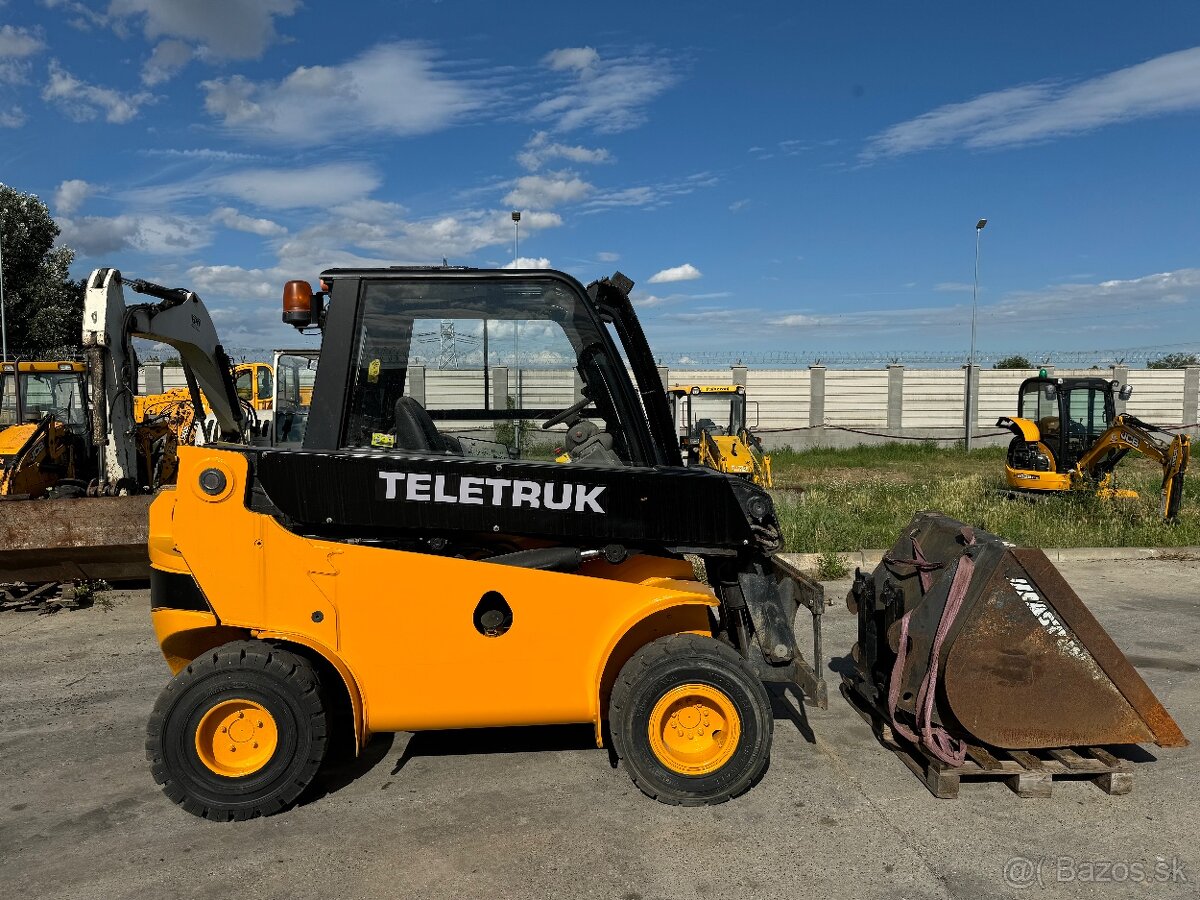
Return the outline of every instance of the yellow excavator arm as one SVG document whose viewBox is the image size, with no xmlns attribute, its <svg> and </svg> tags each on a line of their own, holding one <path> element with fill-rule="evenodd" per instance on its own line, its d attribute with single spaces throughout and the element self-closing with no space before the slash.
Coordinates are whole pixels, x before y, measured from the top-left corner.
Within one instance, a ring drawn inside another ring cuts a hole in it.
<svg viewBox="0 0 1200 900">
<path fill-rule="evenodd" d="M 1168 434 L 1162 430 L 1130 415 L 1119 415 L 1110 427 L 1080 459 L 1076 465 L 1076 472 L 1092 481 L 1098 481 L 1110 475 L 1117 464 L 1131 451 L 1139 453 L 1159 463 L 1163 472 L 1161 513 L 1169 521 L 1177 519 L 1182 498 L 1183 482 L 1190 458 L 1190 437 L 1184 434 L 1174 434 L 1169 442 L 1156 438 L 1155 432 Z"/>
</svg>

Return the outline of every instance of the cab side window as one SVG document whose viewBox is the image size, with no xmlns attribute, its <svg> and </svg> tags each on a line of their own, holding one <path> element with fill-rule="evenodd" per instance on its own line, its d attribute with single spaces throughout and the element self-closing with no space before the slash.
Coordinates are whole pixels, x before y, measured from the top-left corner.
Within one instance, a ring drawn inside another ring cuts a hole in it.
<svg viewBox="0 0 1200 900">
<path fill-rule="evenodd" d="M 266 366 L 257 367 L 257 399 L 261 401 L 271 401 L 273 388 L 271 370 Z"/>
</svg>

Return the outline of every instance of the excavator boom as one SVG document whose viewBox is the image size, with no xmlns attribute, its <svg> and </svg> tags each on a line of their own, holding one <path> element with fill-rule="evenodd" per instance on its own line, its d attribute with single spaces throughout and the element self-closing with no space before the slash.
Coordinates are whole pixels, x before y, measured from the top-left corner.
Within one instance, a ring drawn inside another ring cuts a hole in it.
<svg viewBox="0 0 1200 900">
<path fill-rule="evenodd" d="M 1185 434 L 1173 434 L 1168 442 L 1156 437 L 1156 433 L 1168 433 L 1131 415 L 1121 415 L 1116 418 L 1113 424 L 1079 460 L 1077 470 L 1084 477 L 1094 482 L 1110 474 L 1121 459 L 1130 452 L 1136 452 L 1158 463 L 1163 471 L 1161 513 L 1168 521 L 1177 520 L 1181 503 L 1183 482 L 1190 458 L 1190 437 Z"/>
<path fill-rule="evenodd" d="M 98 497 L 4 503 L 0 524 L 0 600 L 15 601 L 13 585 L 94 578 L 145 577 L 150 573 L 146 550 L 148 494 L 175 469 L 175 445 L 167 440 L 172 423 L 158 422 L 150 428 L 135 415 L 137 362 L 131 339 L 139 337 L 168 344 L 180 354 L 194 409 L 201 409 L 201 389 L 208 400 L 222 440 L 240 442 L 246 421 L 235 388 L 231 367 L 207 309 L 198 296 L 189 290 L 163 287 L 143 280 L 125 280 L 115 268 L 95 269 L 87 280 L 82 338 L 85 350 L 88 404 L 86 436 L 92 458 L 90 471 L 71 471 L 70 476 Z M 38 425 L 48 449 L 63 427 L 49 416 Z M 156 300 L 127 305 L 124 286 Z M 185 411 L 178 410 L 173 433 L 188 432 Z M 159 420 L 172 414 L 171 410 L 160 410 Z"/>
</svg>

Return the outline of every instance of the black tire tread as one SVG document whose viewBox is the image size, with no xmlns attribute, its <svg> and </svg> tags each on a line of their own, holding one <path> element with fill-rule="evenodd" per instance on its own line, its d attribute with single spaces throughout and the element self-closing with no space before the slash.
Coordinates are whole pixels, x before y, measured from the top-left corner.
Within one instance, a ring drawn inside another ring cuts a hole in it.
<svg viewBox="0 0 1200 900">
<path fill-rule="evenodd" d="M 771 709 L 769 695 L 749 664 L 733 647 L 716 639 L 696 634 L 686 633 L 667 636 L 648 643 L 635 652 L 622 669 L 612 688 L 609 704 L 609 722 L 618 717 L 631 702 L 631 695 L 639 678 L 657 663 L 665 659 L 717 658 L 742 670 L 756 690 L 758 700 L 767 711 Z M 704 799 L 678 797 L 661 793 L 643 779 L 629 765 L 625 767 L 634 783 L 646 796 L 668 805 L 690 806 L 711 805 L 725 802 L 748 791 L 760 779 L 770 760 L 765 756 L 750 779 L 739 789 Z M 619 760 L 627 759 L 628 751 L 620 728 L 609 728 L 614 751 Z M 773 716 L 766 715 L 768 742 L 773 734 Z"/>
<path fill-rule="evenodd" d="M 147 724 L 146 756 L 154 779 L 168 798 L 191 814 L 214 821 L 241 821 L 276 813 L 291 806 L 313 779 L 323 759 L 327 741 L 326 714 L 322 699 L 319 676 L 313 666 L 301 656 L 261 641 L 245 640 L 231 642 L 215 648 L 196 658 L 167 684 L 157 699 Z M 313 748 L 304 766 L 296 775 L 288 791 L 256 806 L 233 810 L 208 806 L 189 796 L 172 776 L 161 751 L 161 740 L 167 715 L 179 695 L 190 685 L 210 672 L 223 669 L 256 669 L 295 686 L 295 693 L 308 714 L 313 737 Z"/>
</svg>

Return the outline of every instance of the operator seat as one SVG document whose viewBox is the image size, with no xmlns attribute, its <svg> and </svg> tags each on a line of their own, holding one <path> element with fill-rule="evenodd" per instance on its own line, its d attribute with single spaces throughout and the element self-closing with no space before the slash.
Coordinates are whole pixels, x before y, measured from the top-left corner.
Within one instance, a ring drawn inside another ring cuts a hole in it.
<svg viewBox="0 0 1200 900">
<path fill-rule="evenodd" d="M 396 448 L 415 452 L 464 454 L 461 445 L 456 437 L 441 434 L 437 429 L 430 415 L 416 399 L 409 396 L 401 396 L 395 404 L 395 421 L 394 432 Z"/>
</svg>

